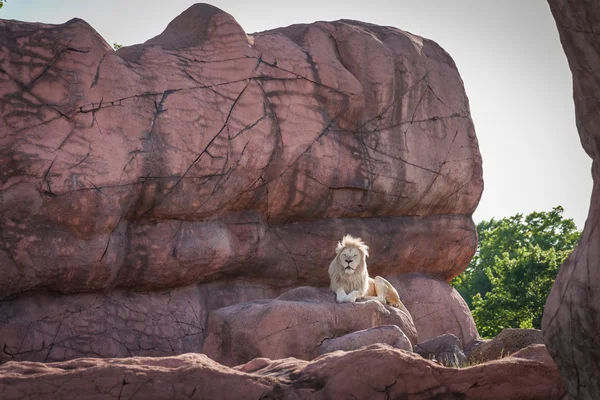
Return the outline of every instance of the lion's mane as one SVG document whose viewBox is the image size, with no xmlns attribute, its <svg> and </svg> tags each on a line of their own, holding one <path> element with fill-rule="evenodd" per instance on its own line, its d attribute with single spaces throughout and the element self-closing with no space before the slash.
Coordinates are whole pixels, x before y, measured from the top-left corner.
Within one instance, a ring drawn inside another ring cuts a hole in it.
<svg viewBox="0 0 600 400">
<path fill-rule="evenodd" d="M 367 268 L 368 246 L 363 242 L 361 238 L 356 238 L 350 235 L 345 235 L 340 243 L 339 241 L 336 248 L 336 256 L 330 264 L 328 271 L 330 279 L 330 287 L 335 293 L 341 286 L 346 294 L 356 290 L 363 296 L 367 291 L 369 287 L 369 278 Z M 356 248 L 361 256 L 361 260 L 354 273 L 349 275 L 344 272 L 344 268 L 340 260 L 340 256 L 343 250 L 348 247 L 352 247 Z"/>
</svg>

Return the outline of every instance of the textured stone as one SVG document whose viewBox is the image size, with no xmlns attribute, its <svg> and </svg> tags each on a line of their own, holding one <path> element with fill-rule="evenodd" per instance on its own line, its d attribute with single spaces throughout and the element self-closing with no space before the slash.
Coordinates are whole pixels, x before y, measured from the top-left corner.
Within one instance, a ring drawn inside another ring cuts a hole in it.
<svg viewBox="0 0 600 400">
<path fill-rule="evenodd" d="M 469 361 L 473 363 L 479 363 L 498 359 L 509 355 L 534 344 L 543 344 L 543 340 L 542 331 L 534 329 L 527 329 L 505 328 L 493 339 L 484 341 L 472 350 L 469 354 Z"/>
<path fill-rule="evenodd" d="M 228 281 L 157 292 L 130 292 L 120 289 L 108 293 L 59 295 L 55 293 L 28 293 L 0 303 L 0 356 L 0 363 L 11 360 L 48 361 L 59 361 L 81 357 L 167 356 L 202 350 L 208 330 L 208 314 L 213 310 L 253 300 L 275 298 L 284 290 L 256 282 Z M 466 343 L 470 346 L 478 339 L 473 319 L 459 294 L 445 283 L 425 276 L 403 275 L 389 279 L 396 285 L 414 323 L 419 343 L 448 332 L 460 337 L 462 346 Z M 319 307 L 332 307 L 333 294 L 326 289 L 305 288 L 293 290 L 279 299 L 307 301 L 315 295 L 314 302 L 323 301 Z M 325 338 L 332 338 L 358 330 L 381 325 L 368 318 L 370 322 L 363 324 L 353 323 L 345 328 L 330 332 L 323 332 L 323 336 L 315 337 L 315 347 Z M 265 355 L 274 358 L 267 345 L 277 345 L 269 341 L 249 357 Z M 243 308 L 232 308 L 227 318 L 238 318 L 233 313 L 235 309 L 245 313 Z M 298 357 L 315 357 L 311 347 L 311 356 L 292 353 Z M 380 307 L 374 307 L 376 315 L 380 312 Z M 223 322 L 218 319 L 217 326 Z"/>
<path fill-rule="evenodd" d="M 318 348 L 318 354 L 320 355 L 339 350 L 344 351 L 348 351 L 355 350 L 361 347 L 379 343 L 389 345 L 395 348 L 410 351 L 414 350 L 410 341 L 400 328 L 394 325 L 384 325 L 351 333 L 341 336 L 324 340 Z"/>
<path fill-rule="evenodd" d="M 203 350 L 209 357 L 225 365 L 232 366 L 244 363 L 258 357 L 265 357 L 273 359 L 292 357 L 307 360 L 315 358 L 319 353 L 320 345 L 327 339 L 335 338 L 353 332 L 383 325 L 397 325 L 413 346 L 417 340 L 417 333 L 410 316 L 395 308 L 386 306 L 375 300 L 352 303 L 337 303 L 333 292 L 326 288 L 301 287 L 284 293 L 275 300 L 259 300 L 219 309 L 209 313 L 208 333 Z"/>
<path fill-rule="evenodd" d="M 547 348 L 545 344 L 533 344 L 526 347 L 511 354 L 511 357 L 528 359 L 538 361 L 545 363 L 549 365 L 556 365 L 554 361 L 548 352 Z"/>
<path fill-rule="evenodd" d="M 593 159 L 592 176 L 594 181 L 589 212 L 579 244 L 561 267 L 546 303 L 542 323 L 544 340 L 562 375 L 570 397 L 574 399 L 600 399 L 600 343 L 600 270 L 600 228 L 600 134 L 600 47 L 600 2 L 593 0 L 549 0 L 550 7 L 558 28 L 558 32 L 573 76 L 573 95 L 577 128 L 583 149 Z"/>
<path fill-rule="evenodd" d="M 201 351 L 207 331 L 207 319 L 210 310 L 257 298 L 274 297 L 278 292 L 272 288 L 229 283 L 225 284 L 206 284 L 199 287 L 190 287 L 159 292 L 137 293 L 119 290 L 108 293 L 61 295 L 54 293 L 42 293 L 23 295 L 11 300 L 0 301 L 0 363 L 13 360 L 48 362 L 61 361 L 81 357 L 98 357 L 102 358 L 144 356 L 165 356 Z"/>
<path fill-rule="evenodd" d="M 231 15 L 209 5 L 197 3 L 171 22 L 162 34 L 141 44 L 115 51 L 84 21 L 75 19 L 61 25 L 0 21 L 0 298 L 43 287 L 61 293 L 102 291 L 125 287 L 136 291 L 157 290 L 236 278 L 288 288 L 303 285 L 327 286 L 326 268 L 336 241 L 347 232 L 362 237 L 372 247 L 374 275 L 419 271 L 448 280 L 462 272 L 476 249 L 476 230 L 471 218 L 482 192 L 481 160 L 463 84 L 451 57 L 435 43 L 400 30 L 351 21 L 321 22 L 247 35 Z"/>
<path fill-rule="evenodd" d="M 471 313 L 465 301 L 457 291 L 445 282 L 420 274 L 402 274 L 398 275 L 385 276 L 398 291 L 401 299 L 413 318 L 414 323 L 418 333 L 418 342 L 421 343 L 447 333 L 453 334 L 459 338 L 463 349 L 469 349 L 479 337 L 477 329 Z"/>
<path fill-rule="evenodd" d="M 435 360 L 448 367 L 464 367 L 467 363 L 467 358 L 463 351 L 462 344 L 459 338 L 452 334 L 445 334 L 420 343 L 414 347 L 414 351 L 426 359 Z"/>
<path fill-rule="evenodd" d="M 417 355 L 383 345 L 373 345 L 356 351 L 330 353 L 310 362 L 290 358 L 272 361 L 264 358 L 255 359 L 244 365 L 233 368 L 225 367 L 200 354 L 188 354 L 175 357 L 114 359 L 82 359 L 58 363 L 11 362 L 0 366 L 0 390 L 4 399 L 9 400 L 82 398 L 91 399 L 141 398 L 149 400 L 171 398 L 212 399 L 338 399 L 348 398 L 371 399 L 409 398 L 413 400 L 466 398 L 491 400 L 521 399 L 535 399 L 544 400 L 559 399 L 564 391 L 555 365 L 533 360 L 509 357 L 497 361 L 462 369 L 447 368 L 423 359 Z"/>
</svg>

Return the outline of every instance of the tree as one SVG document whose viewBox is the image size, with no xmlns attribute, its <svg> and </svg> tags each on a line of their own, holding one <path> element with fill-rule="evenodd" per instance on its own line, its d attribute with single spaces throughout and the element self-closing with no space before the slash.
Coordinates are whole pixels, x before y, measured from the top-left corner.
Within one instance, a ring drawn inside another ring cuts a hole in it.
<svg viewBox="0 0 600 400">
<path fill-rule="evenodd" d="M 0 8 L 2 8 L 4 4 L 5 1 L 6 3 L 6 0 L 0 0 Z"/>
<path fill-rule="evenodd" d="M 485 337 L 494 336 L 506 327 L 525 328 L 540 328 L 544 304 L 561 264 L 574 248 L 581 234 L 572 220 L 562 218 L 563 208 L 559 206 L 548 212 L 533 212 L 525 217 L 521 214 L 498 220 L 482 221 L 477 226 L 479 245 L 475 256 L 463 274 L 453 280 L 452 284 L 465 299 L 471 309 L 480 333 Z"/>
<path fill-rule="evenodd" d="M 113 43 L 113 47 L 115 51 L 120 49 L 124 46 L 121 44 L 119 44 L 115 42 Z"/>
</svg>

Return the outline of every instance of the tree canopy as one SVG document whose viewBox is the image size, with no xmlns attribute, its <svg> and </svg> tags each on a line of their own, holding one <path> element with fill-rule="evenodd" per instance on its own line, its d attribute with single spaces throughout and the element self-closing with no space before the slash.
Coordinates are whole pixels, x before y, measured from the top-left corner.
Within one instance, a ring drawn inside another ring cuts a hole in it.
<svg viewBox="0 0 600 400">
<path fill-rule="evenodd" d="M 480 334 L 485 337 L 496 336 L 504 327 L 540 329 L 544 304 L 562 263 L 571 252 L 579 240 L 580 234 L 573 220 L 563 218 L 563 208 L 559 206 L 548 212 L 533 212 L 525 217 L 521 214 L 497 220 L 483 221 L 476 226 L 479 239 L 478 250 L 466 270 L 451 283 L 465 299 L 471 309 Z"/>
</svg>

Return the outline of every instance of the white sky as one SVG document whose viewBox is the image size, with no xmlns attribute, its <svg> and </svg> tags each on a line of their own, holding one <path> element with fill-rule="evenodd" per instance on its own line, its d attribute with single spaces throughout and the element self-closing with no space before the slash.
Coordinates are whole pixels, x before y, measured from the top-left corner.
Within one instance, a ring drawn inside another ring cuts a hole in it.
<svg viewBox="0 0 600 400">
<path fill-rule="evenodd" d="M 546 0 L 435 0 L 305 1 L 213 0 L 212 4 L 233 15 L 245 30 L 250 33 L 298 23 L 308 23 L 320 20 L 352 19 L 399 28 L 435 41 L 453 57 L 464 82 L 483 159 L 485 189 L 474 218 L 476 222 L 534 211 L 547 211 L 559 204 L 565 208 L 565 216 L 574 220 L 581 229 L 587 216 L 591 192 L 591 160 L 582 149 L 575 125 L 570 71 Z M 163 31 L 167 24 L 195 1 L 181 0 L 160 1 L 152 0 L 102 0 L 8 0 L 0 12 L 0 18 L 61 24 L 74 17 L 85 19 L 111 44 L 115 42 L 127 45 L 143 42 Z"/>
</svg>

